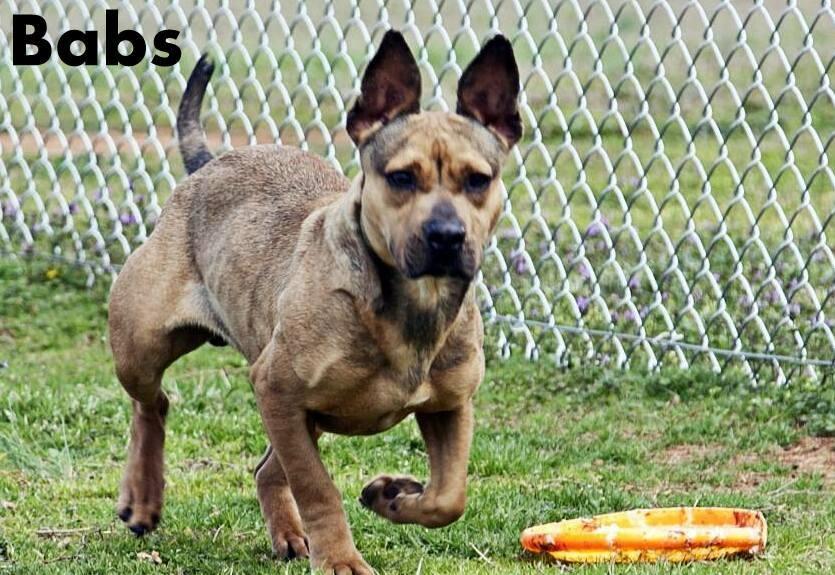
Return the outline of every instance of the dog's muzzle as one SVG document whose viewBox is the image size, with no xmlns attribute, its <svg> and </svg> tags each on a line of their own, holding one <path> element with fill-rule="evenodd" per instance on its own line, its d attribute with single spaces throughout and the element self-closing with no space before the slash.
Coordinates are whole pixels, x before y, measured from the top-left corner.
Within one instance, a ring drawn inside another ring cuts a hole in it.
<svg viewBox="0 0 835 575">
<path fill-rule="evenodd" d="M 431 218 L 422 225 L 422 237 L 414 237 L 411 243 L 407 260 L 407 275 L 413 278 L 429 275 L 436 277 L 456 277 L 468 280 L 475 276 L 475 265 L 474 258 L 467 248 L 465 225 L 456 217 L 451 218 Z"/>
<path fill-rule="evenodd" d="M 444 220 L 432 218 L 423 225 L 423 235 L 429 258 L 442 264 L 458 259 L 466 236 L 466 231 L 462 222 L 456 218 Z"/>
</svg>

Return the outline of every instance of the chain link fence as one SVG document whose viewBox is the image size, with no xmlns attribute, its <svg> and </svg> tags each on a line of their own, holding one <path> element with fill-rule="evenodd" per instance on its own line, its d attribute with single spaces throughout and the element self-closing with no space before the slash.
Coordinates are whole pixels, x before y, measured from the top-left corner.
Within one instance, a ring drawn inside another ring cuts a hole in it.
<svg viewBox="0 0 835 575">
<path fill-rule="evenodd" d="M 456 80 L 485 38 L 500 31 L 513 40 L 523 83 L 521 106 L 526 135 L 512 153 L 505 172 L 506 209 L 489 247 L 478 290 L 491 338 L 501 352 L 551 358 L 561 365 L 583 362 L 653 368 L 663 365 L 742 369 L 755 380 L 785 382 L 794 377 L 829 378 L 835 370 L 835 177 L 831 158 L 835 127 L 835 98 L 832 81 L 835 52 L 835 13 L 830 1 L 526 0 L 396 0 L 306 1 L 205 0 L 174 2 L 0 1 L 0 250 L 8 256 L 44 255 L 82 266 L 92 278 L 116 273 L 127 255 L 149 235 L 166 199 L 185 172 L 172 134 L 177 106 L 188 75 L 201 52 L 210 51 L 218 65 L 204 111 L 206 133 L 215 149 L 278 141 L 320 153 L 350 174 L 357 170 L 357 156 L 344 130 L 345 110 L 358 91 L 360 75 L 386 28 L 402 29 L 417 55 L 423 75 L 425 108 L 453 109 Z M 54 58 L 44 66 L 16 67 L 11 64 L 11 15 L 22 13 L 43 14 L 54 46 L 61 31 L 71 28 L 99 30 L 100 66 L 69 68 Z M 139 30 L 149 43 L 159 29 L 179 29 L 183 58 L 174 67 L 108 67 L 103 63 L 105 9 L 119 8 L 120 27 Z"/>
</svg>

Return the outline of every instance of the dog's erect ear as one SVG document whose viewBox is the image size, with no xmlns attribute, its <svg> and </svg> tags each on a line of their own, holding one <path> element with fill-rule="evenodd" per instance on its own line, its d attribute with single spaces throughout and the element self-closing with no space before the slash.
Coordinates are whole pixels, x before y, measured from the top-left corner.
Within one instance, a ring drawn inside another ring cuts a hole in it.
<svg viewBox="0 0 835 575">
<path fill-rule="evenodd" d="M 377 129 L 398 116 L 419 111 L 421 84 L 420 72 L 416 61 L 400 32 L 389 30 L 385 35 L 377 52 L 369 64 L 363 76 L 360 95 L 347 117 L 347 131 L 355 143 L 360 145 Z"/>
<path fill-rule="evenodd" d="M 518 141 L 522 134 L 522 126 L 517 104 L 517 99 L 519 92 L 519 74 L 512 47 L 509 41 L 503 35 L 497 35 L 488 41 L 464 72 L 458 86 L 457 113 L 473 118 L 493 131 L 511 147 Z"/>
</svg>

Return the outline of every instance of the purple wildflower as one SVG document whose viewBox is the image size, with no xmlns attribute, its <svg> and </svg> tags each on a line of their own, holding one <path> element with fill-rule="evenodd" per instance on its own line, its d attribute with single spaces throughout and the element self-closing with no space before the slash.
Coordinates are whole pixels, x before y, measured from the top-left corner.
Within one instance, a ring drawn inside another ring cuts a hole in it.
<svg viewBox="0 0 835 575">
<path fill-rule="evenodd" d="M 583 316 L 587 311 L 589 307 L 590 302 L 590 298 L 583 296 L 578 296 L 576 299 L 577 306 L 580 312 Z"/>
<path fill-rule="evenodd" d="M 78 211 L 78 207 L 77 203 L 73 201 L 68 204 L 68 210 L 69 214 L 76 214 Z"/>
<path fill-rule="evenodd" d="M 825 256 L 823 249 L 815 251 L 812 255 L 811 261 L 816 262 L 816 263 L 824 261 L 825 257 Z"/>
<path fill-rule="evenodd" d="M 629 322 L 631 322 L 638 323 L 638 315 L 631 309 L 627 309 L 624 313 L 624 319 Z"/>
<path fill-rule="evenodd" d="M 620 313 L 616 310 L 615 310 L 611 312 L 611 319 L 612 323 L 618 323 L 620 320 Z"/>
<path fill-rule="evenodd" d="M 628 287 L 633 290 L 637 289 L 640 285 L 640 279 L 637 275 L 633 275 L 628 281 Z"/>
<path fill-rule="evenodd" d="M 134 214 L 130 212 L 123 212 L 119 218 L 120 222 L 124 225 L 129 225 L 137 223 L 137 220 Z"/>
<path fill-rule="evenodd" d="M 8 216 L 6 217 L 12 218 L 16 216 L 18 212 L 18 210 L 14 204 L 10 200 L 4 204 L 3 209 L 3 215 Z"/>
<path fill-rule="evenodd" d="M 643 320 L 644 319 L 648 316 L 650 312 L 650 308 L 647 306 L 643 306 L 640 311 L 640 316 Z"/>
<path fill-rule="evenodd" d="M 588 280 L 591 276 L 591 272 L 588 266 L 584 262 L 580 262 L 580 263 L 577 269 L 580 276 L 584 279 Z"/>
<path fill-rule="evenodd" d="M 599 218 L 589 224 L 586 232 L 589 237 L 595 237 L 600 235 L 606 230 L 607 232 L 610 228 L 610 223 L 608 219 L 605 215 L 601 214 Z"/>
<path fill-rule="evenodd" d="M 97 189 L 94 195 L 94 200 L 97 202 L 101 202 L 104 198 L 104 189 L 100 188 L 101 189 Z"/>
<path fill-rule="evenodd" d="M 771 304 L 776 303 L 780 300 L 780 294 L 776 288 L 773 288 L 765 293 L 764 298 L 766 302 Z"/>
<path fill-rule="evenodd" d="M 527 258 L 526 258 L 523 250 L 514 250 L 510 255 L 511 260 L 511 264 L 516 273 L 521 275 L 525 275 L 530 271 L 528 265 Z"/>
</svg>

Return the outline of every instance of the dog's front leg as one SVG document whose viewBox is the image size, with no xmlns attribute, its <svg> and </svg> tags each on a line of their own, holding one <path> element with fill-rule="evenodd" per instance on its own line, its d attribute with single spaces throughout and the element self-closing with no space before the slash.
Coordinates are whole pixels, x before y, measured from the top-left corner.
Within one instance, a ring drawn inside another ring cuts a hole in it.
<svg viewBox="0 0 835 575">
<path fill-rule="evenodd" d="M 279 356 L 272 343 L 253 367 L 251 376 L 259 409 L 271 443 L 285 474 L 309 538 L 312 565 L 328 574 L 339 575 L 372 575 L 372 571 L 355 547 L 343 508 L 340 495 L 330 478 L 319 456 L 315 441 L 315 429 L 309 413 L 303 408 L 302 395 L 306 386 L 295 375 L 289 362 Z"/>
<path fill-rule="evenodd" d="M 396 523 L 417 523 L 427 527 L 442 527 L 454 522 L 463 514 L 466 501 L 467 471 L 473 426 L 473 409 L 470 401 L 456 410 L 436 413 L 417 413 L 416 417 L 428 451 L 430 470 L 430 480 L 426 488 L 412 478 L 381 475 L 374 479 L 363 489 L 361 503 L 378 514 Z"/>
</svg>

